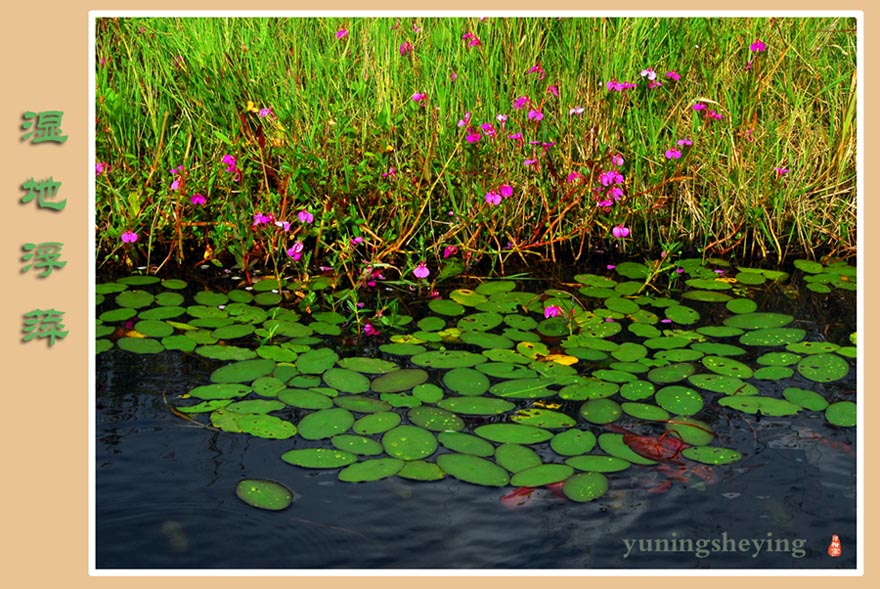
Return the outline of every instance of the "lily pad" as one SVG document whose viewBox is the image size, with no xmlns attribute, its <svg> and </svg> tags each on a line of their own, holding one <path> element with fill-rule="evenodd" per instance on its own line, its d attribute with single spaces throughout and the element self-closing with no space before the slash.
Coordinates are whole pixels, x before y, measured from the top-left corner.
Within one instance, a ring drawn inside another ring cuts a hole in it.
<svg viewBox="0 0 880 589">
<path fill-rule="evenodd" d="M 500 399 L 477 397 L 450 397 L 442 400 L 437 403 L 438 408 L 444 409 L 453 413 L 467 415 L 481 415 L 485 416 L 498 415 L 505 413 L 515 408 L 515 405 L 511 402 Z"/>
<path fill-rule="evenodd" d="M 857 425 L 857 407 L 855 403 L 848 401 L 841 401 L 833 403 L 826 408 L 825 415 L 827 421 L 833 425 L 843 427 L 853 427 Z"/>
<path fill-rule="evenodd" d="M 404 460 L 393 458 L 378 458 L 376 459 L 369 459 L 356 463 L 352 464 L 341 470 L 338 477 L 340 481 L 347 482 L 366 482 L 375 481 L 390 477 L 400 472 L 405 464 Z"/>
<path fill-rule="evenodd" d="M 580 455 L 571 457 L 566 459 L 565 463 L 578 470 L 589 472 L 619 472 L 629 468 L 633 465 L 628 461 L 613 456 L 593 455 Z"/>
<path fill-rule="evenodd" d="M 786 400 L 770 397 L 755 395 L 749 396 L 728 396 L 718 400 L 719 405 L 732 408 L 746 413 L 753 414 L 761 413 L 762 415 L 777 416 L 782 416 L 795 415 L 801 410 L 800 406 Z"/>
<path fill-rule="evenodd" d="M 435 313 L 446 316 L 455 316 L 464 314 L 465 308 L 463 305 L 452 300 L 446 299 L 433 299 L 428 303 L 429 308 Z"/>
<path fill-rule="evenodd" d="M 588 430 L 576 429 L 570 429 L 565 431 L 558 433 L 551 439 L 550 445 L 554 452 L 563 456 L 572 456 L 589 453 L 595 446 L 597 442 L 595 434 Z"/>
<path fill-rule="evenodd" d="M 239 498 L 250 506 L 272 511 L 280 511 L 286 509 L 292 503 L 294 496 L 292 491 L 280 483 L 268 480 L 246 479 L 239 482 L 236 488 L 236 494 Z"/>
<path fill-rule="evenodd" d="M 759 392 L 756 387 L 750 383 L 747 383 L 738 377 L 714 374 L 698 374 L 689 377 L 689 382 L 698 387 L 714 392 L 734 396 L 742 396 L 755 395 Z"/>
<path fill-rule="evenodd" d="M 517 487 L 538 487 L 563 481 L 570 477 L 574 472 L 573 467 L 565 464 L 543 464 L 520 471 L 514 474 L 509 481 L 511 485 Z"/>
<path fill-rule="evenodd" d="M 608 486 L 608 480 L 604 475 L 598 472 L 590 472 L 586 473 L 580 473 L 573 475 L 564 482 L 562 488 L 562 493 L 571 500 L 578 502 L 587 502 L 592 501 L 601 497 L 607 492 Z"/>
<path fill-rule="evenodd" d="M 157 354 L 166 350 L 160 341 L 150 338 L 121 337 L 116 341 L 116 345 L 121 349 L 132 353 L 141 354 Z"/>
<path fill-rule="evenodd" d="M 460 432 L 445 431 L 438 434 L 437 438 L 443 446 L 453 452 L 468 454 L 485 457 L 492 456 L 495 452 L 495 447 L 489 442 L 484 439 L 473 435 Z"/>
<path fill-rule="evenodd" d="M 476 435 L 497 443 L 530 444 L 534 444 L 544 442 L 549 440 L 553 437 L 552 433 L 544 429 L 527 425 L 503 423 L 496 423 L 479 426 L 473 431 Z"/>
<path fill-rule="evenodd" d="M 423 406 L 410 409 L 407 414 L 408 418 L 412 423 L 430 430 L 438 432 L 447 431 L 459 431 L 465 428 L 465 423 L 459 416 L 452 412 L 438 407 L 428 407 Z"/>
<path fill-rule="evenodd" d="M 211 373 L 210 380 L 215 383 L 238 383 L 251 382 L 261 377 L 266 376 L 272 373 L 276 366 L 274 361 L 267 359 L 249 359 L 222 366 Z"/>
<path fill-rule="evenodd" d="M 434 350 L 414 355 L 411 358 L 412 363 L 418 366 L 428 367 L 440 369 L 448 369 L 460 367 L 471 367 L 488 361 L 485 356 L 462 350 Z"/>
<path fill-rule="evenodd" d="M 356 413 L 375 413 L 386 412 L 390 410 L 391 406 L 388 402 L 373 398 L 359 395 L 347 395 L 336 397 L 333 401 L 337 406 Z"/>
<path fill-rule="evenodd" d="M 476 396 L 481 395 L 489 389 L 490 383 L 489 378 L 482 372 L 469 367 L 452 369 L 445 373 L 443 377 L 443 382 L 446 387 L 457 394 L 465 396 Z"/>
<path fill-rule="evenodd" d="M 653 465 L 658 463 L 656 461 L 646 458 L 638 454 L 623 442 L 623 434 L 613 433 L 602 433 L 598 438 L 599 445 L 602 450 L 609 455 L 626 461 L 630 463 L 642 465 Z"/>
<path fill-rule="evenodd" d="M 717 465 L 728 464 L 739 461 L 742 457 L 741 453 L 733 449 L 707 446 L 693 447 L 685 448 L 680 454 L 687 459 L 710 465 Z"/>
<path fill-rule="evenodd" d="M 664 409 L 655 405 L 645 403 L 625 402 L 619 405 L 624 413 L 638 419 L 650 421 L 664 421 L 670 418 L 669 413 Z"/>
<path fill-rule="evenodd" d="M 354 357 L 349 357 L 338 361 L 338 365 L 342 368 L 365 374 L 384 374 L 389 373 L 398 369 L 398 365 L 394 362 L 378 358 Z"/>
<path fill-rule="evenodd" d="M 785 399 L 799 406 L 812 411 L 824 411 L 829 405 L 828 401 L 820 394 L 814 391 L 803 389 L 796 387 L 789 387 L 782 392 Z"/>
<path fill-rule="evenodd" d="M 323 373 L 322 378 L 326 384 L 342 392 L 350 394 L 359 394 L 370 390 L 371 383 L 368 377 L 359 372 L 344 368 L 333 367 L 328 369 Z"/>
<path fill-rule="evenodd" d="M 232 399 L 246 396 L 252 391 L 251 387 L 246 385 L 235 383 L 220 383 L 216 384 L 198 386 L 189 392 L 189 396 L 204 400 Z"/>
<path fill-rule="evenodd" d="M 726 318 L 723 322 L 727 327 L 736 327 L 744 329 L 766 329 L 782 327 L 791 323 L 794 319 L 792 316 L 780 313 L 762 312 L 756 312 L 752 313 L 743 313 Z"/>
<path fill-rule="evenodd" d="M 702 364 L 711 371 L 718 374 L 746 379 L 753 377 L 753 371 L 749 366 L 731 358 L 719 356 L 706 356 L 702 358 Z"/>
<path fill-rule="evenodd" d="M 562 429 L 569 428 L 575 425 L 575 420 L 571 417 L 563 413 L 547 409 L 533 408 L 521 409 L 511 416 L 511 421 L 517 423 L 550 429 Z"/>
<path fill-rule="evenodd" d="M 687 444 L 698 446 L 707 445 L 714 439 L 715 434 L 711 427 L 705 422 L 686 416 L 676 416 L 668 421 L 666 425 L 667 431 L 674 432 L 680 440 Z"/>
<path fill-rule="evenodd" d="M 282 454 L 281 459 L 286 462 L 293 465 L 307 468 L 326 469 L 339 468 L 353 463 L 357 461 L 357 455 L 346 450 L 325 448 L 308 448 L 304 449 L 295 449 Z"/>
<path fill-rule="evenodd" d="M 501 466 L 512 473 L 516 473 L 539 465 L 543 462 L 535 451 L 528 447 L 520 444 L 505 443 L 498 446 L 495 450 L 495 460 Z"/>
<path fill-rule="evenodd" d="M 798 342 L 802 340 L 806 335 L 806 331 L 798 328 L 768 328 L 766 329 L 758 329 L 745 333 L 739 338 L 739 342 L 744 345 L 753 346 L 781 346 Z"/>
<path fill-rule="evenodd" d="M 330 348 L 318 348 L 320 349 L 310 350 L 298 356 L 295 364 L 302 374 L 322 374 L 335 365 L 339 358 L 338 354 Z"/>
<path fill-rule="evenodd" d="M 382 393 L 394 393 L 412 390 L 414 387 L 423 383 L 428 380 L 428 374 L 424 369 L 410 368 L 402 368 L 386 373 L 373 380 L 371 387 L 375 392 Z"/>
<path fill-rule="evenodd" d="M 384 433 L 382 440 L 382 445 L 389 456 L 403 460 L 417 460 L 425 458 L 433 454 L 436 450 L 438 445 L 437 438 L 428 430 L 412 425 L 400 425 Z"/>
<path fill-rule="evenodd" d="M 278 393 L 278 399 L 286 404 L 299 409 L 316 410 L 328 409 L 333 407 L 333 403 L 332 399 L 322 393 L 304 389 L 286 389 Z"/>
<path fill-rule="evenodd" d="M 440 467 L 435 463 L 419 460 L 413 460 L 405 463 L 402 469 L 398 471 L 397 476 L 406 479 L 420 481 L 435 481 L 442 480 L 446 475 Z"/>
<path fill-rule="evenodd" d="M 437 463 L 443 471 L 461 481 L 485 486 L 502 487 L 507 486 L 509 482 L 509 476 L 505 470 L 496 464 L 484 458 L 472 455 L 455 453 L 448 453 L 437 456 Z"/>
<path fill-rule="evenodd" d="M 603 425 L 616 421 L 622 415 L 622 409 L 618 403 L 610 399 L 591 399 L 583 404 L 580 408 L 579 412 L 582 417 L 591 423 Z"/>
<path fill-rule="evenodd" d="M 352 431 L 361 435 L 373 435 L 383 433 L 399 425 L 402 417 L 398 414 L 390 411 L 371 414 L 360 418 L 352 424 Z"/>
<path fill-rule="evenodd" d="M 344 408 L 337 407 L 335 408 L 323 409 L 307 415 L 299 422 L 299 433 L 301 437 L 307 440 L 317 440 L 331 438 L 336 435 L 344 433 L 350 429 L 354 423 L 355 419 L 351 412 Z"/>
<path fill-rule="evenodd" d="M 802 359 L 797 365 L 797 369 L 800 374 L 811 381 L 822 383 L 827 383 L 842 379 L 848 375 L 850 369 L 849 362 L 838 355 L 826 353 L 810 355 Z"/>
<path fill-rule="evenodd" d="M 704 404 L 702 396 L 697 392 L 687 387 L 679 386 L 668 386 L 659 390 L 655 395 L 655 400 L 660 407 L 674 414 L 682 416 L 688 416 L 696 414 L 703 408 Z"/>
</svg>

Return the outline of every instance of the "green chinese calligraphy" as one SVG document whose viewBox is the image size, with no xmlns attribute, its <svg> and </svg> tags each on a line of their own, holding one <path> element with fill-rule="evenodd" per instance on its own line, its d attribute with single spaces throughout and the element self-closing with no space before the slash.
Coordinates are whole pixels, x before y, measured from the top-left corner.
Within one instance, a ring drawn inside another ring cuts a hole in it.
<svg viewBox="0 0 880 589">
<path fill-rule="evenodd" d="M 21 140 L 24 141 L 31 139 L 31 143 L 36 144 L 46 142 L 64 143 L 68 139 L 68 135 L 61 135 L 62 131 L 60 127 L 63 111 L 45 111 L 37 113 L 30 111 L 26 111 L 23 116 L 24 121 L 21 127 L 24 132 Z"/>
<path fill-rule="evenodd" d="M 61 182 L 57 182 L 51 177 L 38 182 L 32 178 L 26 181 L 22 184 L 22 188 L 27 194 L 21 198 L 21 203 L 28 203 L 38 197 L 38 208 L 47 208 L 58 211 L 62 210 L 66 205 L 66 199 L 59 202 L 51 202 L 57 195 L 58 191 L 61 186 Z"/>
<path fill-rule="evenodd" d="M 23 333 L 25 334 L 22 341 L 27 342 L 35 338 L 46 338 L 50 347 L 55 344 L 56 339 L 62 339 L 68 335 L 69 331 L 62 331 L 65 326 L 61 323 L 64 312 L 58 311 L 54 309 L 44 310 L 37 309 L 24 315 Z"/>
<path fill-rule="evenodd" d="M 58 269 L 62 268 L 66 265 L 66 261 L 60 261 L 60 252 L 63 244 L 58 242 L 46 242 L 38 244 L 28 243 L 23 246 L 25 253 L 22 257 L 22 262 L 30 262 L 22 268 L 21 272 L 26 272 L 32 268 L 44 270 L 38 275 L 41 277 L 46 277 L 50 275 L 54 269 Z"/>
</svg>

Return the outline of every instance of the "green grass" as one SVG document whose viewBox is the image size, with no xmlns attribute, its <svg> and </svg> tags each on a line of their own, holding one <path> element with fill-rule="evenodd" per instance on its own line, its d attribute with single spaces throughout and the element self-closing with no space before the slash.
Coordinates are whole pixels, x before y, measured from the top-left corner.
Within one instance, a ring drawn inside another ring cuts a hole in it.
<svg viewBox="0 0 880 589">
<path fill-rule="evenodd" d="M 195 264 L 206 258 L 277 271 L 316 272 L 319 265 L 331 266 L 354 282 L 368 265 L 406 277 L 421 259 L 436 269 L 449 245 L 470 263 L 482 260 L 501 270 L 509 259 L 530 262 L 582 255 L 616 240 L 624 251 L 656 253 L 678 243 L 687 250 L 741 258 L 856 254 L 856 21 L 850 18 L 799 18 L 432 18 L 404 19 L 378 18 L 110 18 L 97 20 L 97 161 L 110 165 L 97 179 L 98 263 Z M 609 209 L 597 208 L 594 188 L 616 152 L 623 156 L 624 197 Z M 469 144 L 457 122 L 471 111 L 471 124 L 493 123 L 498 137 Z M 528 120 L 528 108 L 514 110 L 512 102 L 526 94 L 545 116 L 539 124 Z M 486 203 L 485 193 L 507 183 L 515 193 L 496 206 Z M 256 212 L 292 223 L 289 233 L 272 225 L 252 227 Z M 694 141 L 679 160 L 668 160 L 663 154 L 685 136 Z M 664 86 L 649 90 L 639 71 L 653 67 Z M 242 178 L 236 182 L 220 160 L 226 153 L 235 157 Z M 704 119 L 691 106 L 701 99 L 723 119 Z M 625 92 L 610 92 L 604 84 L 612 79 L 639 83 Z M 296 263 L 284 253 L 297 241 L 305 243 L 304 257 Z M 172 191 L 170 169 L 183 165 L 182 188 Z M 139 233 L 137 243 L 124 247 L 119 236 L 128 229 Z M 617 241 L 610 231 L 619 224 L 631 229 L 630 237 Z M 301 224 L 295 215 L 305 208 L 316 216 L 313 224 Z M 748 46 L 760 37 L 768 51 L 754 54 Z M 482 44 L 470 48 L 463 34 L 474 32 Z M 428 94 L 424 106 L 410 100 L 415 91 Z M 566 181 L 572 171 L 585 176 L 582 185 Z M 403 57 L 398 48 L 407 40 L 415 49 Z M 204 206 L 189 202 L 195 192 L 206 196 Z M 677 83 L 664 76 L 670 69 L 682 75 Z M 519 130 L 525 146 L 506 137 Z M 262 108 L 271 108 L 276 118 L 259 116 Z M 508 114 L 505 130 L 494 117 Z M 554 143 L 547 151 L 529 141 Z M 538 63 L 546 74 L 526 73 Z M 335 32 L 344 26 L 349 34 L 339 40 Z M 777 179 L 780 166 L 791 170 Z"/>
</svg>

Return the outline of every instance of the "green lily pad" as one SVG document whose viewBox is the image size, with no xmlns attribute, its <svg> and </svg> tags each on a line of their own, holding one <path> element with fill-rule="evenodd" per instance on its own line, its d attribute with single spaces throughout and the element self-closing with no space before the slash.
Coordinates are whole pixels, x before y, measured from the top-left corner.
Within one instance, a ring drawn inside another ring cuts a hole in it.
<svg viewBox="0 0 880 589">
<path fill-rule="evenodd" d="M 446 387 L 457 394 L 465 396 L 476 396 L 481 395 L 489 389 L 490 383 L 489 379 L 483 372 L 470 368 L 455 368 L 445 373 L 443 377 L 443 382 Z"/>
<path fill-rule="evenodd" d="M 603 425 L 614 422 L 621 416 L 622 412 L 620 405 L 616 402 L 610 399 L 591 399 L 583 404 L 580 408 L 579 412 L 582 417 L 591 423 Z"/>
<path fill-rule="evenodd" d="M 732 408 L 745 413 L 756 414 L 759 412 L 763 415 L 776 416 L 782 416 L 795 415 L 801 410 L 800 406 L 786 400 L 763 396 L 755 395 L 749 396 L 728 396 L 718 400 L 719 405 Z"/>
<path fill-rule="evenodd" d="M 495 361 L 477 365 L 476 370 L 488 376 L 501 379 L 537 378 L 538 373 L 530 368 L 511 362 Z M 511 352 L 521 358 L 523 364 L 529 360 L 515 352 Z"/>
<path fill-rule="evenodd" d="M 571 457 L 566 459 L 565 463 L 578 470 L 589 472 L 619 472 L 628 469 L 632 464 L 626 460 L 612 456 L 594 455 L 580 455 Z"/>
<path fill-rule="evenodd" d="M 187 284 L 184 280 L 171 278 L 170 279 L 161 280 L 161 285 L 165 288 L 176 290 L 180 290 L 186 288 Z"/>
<path fill-rule="evenodd" d="M 117 309 L 109 310 L 104 312 L 99 315 L 98 319 L 104 322 L 113 323 L 126 321 L 137 315 L 138 311 L 133 308 L 119 308 Z"/>
<path fill-rule="evenodd" d="M 637 381 L 630 382 L 623 384 L 620 388 L 620 396 L 630 401 L 638 401 L 650 398 L 655 394 L 655 386 L 653 383 L 646 381 L 639 380 Z"/>
<path fill-rule="evenodd" d="M 811 274 L 817 274 L 823 272 L 824 268 L 822 264 L 818 262 L 804 259 L 798 259 L 793 262 L 794 266 L 798 269 L 804 272 Z"/>
<path fill-rule="evenodd" d="M 796 387 L 791 387 L 784 389 L 783 394 L 785 399 L 799 406 L 812 411 L 824 411 L 829 405 L 828 401 L 820 394 L 814 391 L 803 389 Z"/>
<path fill-rule="evenodd" d="M 356 413 L 375 413 L 386 412 L 390 410 L 391 406 L 388 402 L 373 398 L 357 395 L 337 396 L 333 401 L 337 406 Z"/>
<path fill-rule="evenodd" d="M 465 308 L 463 305 L 452 300 L 444 299 L 433 299 L 428 303 L 429 308 L 435 313 L 446 316 L 456 316 L 464 314 Z"/>
<path fill-rule="evenodd" d="M 535 451 L 528 447 L 520 444 L 505 443 L 498 446 L 495 450 L 495 460 L 501 466 L 512 473 L 516 473 L 539 465 L 543 462 Z"/>
<path fill-rule="evenodd" d="M 664 421 L 670 418 L 669 413 L 664 409 L 655 405 L 645 403 L 625 402 L 620 405 L 623 412 L 638 419 L 652 421 Z"/>
<path fill-rule="evenodd" d="M 466 344 L 480 347 L 484 349 L 506 349 L 513 348 L 514 342 L 509 338 L 503 335 L 492 333 L 487 333 L 479 331 L 466 331 L 461 333 L 460 337 L 460 341 Z"/>
<path fill-rule="evenodd" d="M 472 455 L 455 453 L 446 453 L 437 456 L 437 463 L 442 470 L 451 476 L 461 481 L 485 486 L 502 487 L 507 486 L 509 482 L 509 476 L 505 470 L 496 464 L 484 458 Z"/>
<path fill-rule="evenodd" d="M 369 482 L 379 480 L 393 476 L 400 472 L 405 464 L 404 460 L 393 458 L 379 458 L 377 459 L 369 459 L 356 463 L 352 464 L 341 470 L 338 477 L 340 481 L 347 482 Z"/>
<path fill-rule="evenodd" d="M 103 294 L 105 295 L 117 293 L 127 290 L 128 286 L 117 282 L 106 283 L 96 284 L 95 289 L 96 294 Z"/>
<path fill-rule="evenodd" d="M 413 368 L 405 368 L 403 369 L 396 369 L 380 376 L 373 381 L 371 386 L 374 391 L 380 393 L 394 393 L 411 390 L 416 386 L 425 382 L 428 378 L 428 374 L 425 370 Z"/>
<path fill-rule="evenodd" d="M 122 292 L 115 297 L 115 302 L 119 307 L 123 307 L 137 309 L 148 307 L 154 303 L 154 296 L 148 292 L 140 290 L 127 290 Z"/>
<path fill-rule="evenodd" d="M 351 412 L 344 408 L 337 407 L 335 408 L 323 409 L 307 415 L 299 422 L 299 433 L 301 437 L 307 440 L 317 440 L 331 438 L 335 435 L 344 433 L 350 429 L 354 423 L 355 419 Z"/>
<path fill-rule="evenodd" d="M 740 298 L 738 299 L 732 299 L 726 303 L 726 309 L 732 313 L 739 314 L 754 313 L 758 307 L 757 303 L 751 299 Z"/>
<path fill-rule="evenodd" d="M 739 338 L 740 344 L 752 346 L 781 346 L 801 341 L 806 336 L 806 331 L 798 328 L 768 328 L 766 329 L 757 329 L 744 334 Z"/>
<path fill-rule="evenodd" d="M 780 313 L 762 312 L 755 312 L 753 313 L 743 313 L 726 318 L 723 322 L 727 327 L 736 327 L 744 329 L 766 329 L 783 327 L 795 320 L 792 316 Z"/>
<path fill-rule="evenodd" d="M 553 437 L 552 433 L 544 429 L 533 426 L 527 425 L 504 423 L 496 423 L 479 426 L 475 428 L 474 433 L 479 436 L 494 442 L 501 443 L 524 444 L 534 444 L 544 442 L 549 440 Z"/>
<path fill-rule="evenodd" d="M 357 455 L 351 452 L 339 449 L 319 448 L 307 448 L 305 449 L 295 449 L 282 454 L 281 459 L 286 462 L 293 465 L 307 468 L 328 469 L 339 468 L 353 463 L 357 461 Z"/>
<path fill-rule="evenodd" d="M 563 429 L 575 426 L 575 420 L 571 417 L 563 413 L 546 409 L 534 408 L 521 409 L 511 416 L 511 421 L 517 423 L 550 429 Z"/>
<path fill-rule="evenodd" d="M 150 338 L 143 338 L 123 337 L 116 340 L 116 345 L 121 349 L 132 353 L 141 354 L 157 354 L 166 350 L 160 341 Z"/>
<path fill-rule="evenodd" d="M 445 431 L 438 434 L 437 438 L 443 446 L 453 452 L 468 454 L 485 457 L 492 456 L 495 452 L 495 447 L 490 443 L 484 439 L 473 435 L 460 432 Z"/>
<path fill-rule="evenodd" d="M 797 369 L 800 374 L 811 381 L 822 383 L 826 383 L 842 379 L 848 375 L 850 368 L 849 363 L 846 359 L 834 354 L 822 353 L 807 356 L 798 362 Z"/>
<path fill-rule="evenodd" d="M 146 320 L 163 321 L 167 319 L 173 319 L 179 317 L 185 313 L 185 309 L 178 306 L 162 306 L 145 310 L 138 313 L 138 318 L 142 320 Z M 136 325 L 135 329 L 147 335 L 152 335 L 139 330 Z M 124 310 L 133 312 L 136 310 L 130 309 L 126 309 Z M 170 326 L 170 324 L 166 323 L 164 324 Z"/>
<path fill-rule="evenodd" d="M 739 461 L 742 457 L 741 453 L 733 449 L 716 447 L 703 446 L 699 447 L 693 447 L 685 448 L 681 453 L 682 456 L 690 460 L 711 465 L 717 465 L 728 464 Z"/>
<path fill-rule="evenodd" d="M 401 343 L 388 343 L 380 346 L 380 350 L 384 353 L 397 356 L 411 356 L 426 351 L 426 347 L 420 344 L 400 342 Z"/>
<path fill-rule="evenodd" d="M 397 476 L 406 479 L 420 481 L 435 481 L 442 480 L 446 475 L 440 467 L 435 463 L 419 460 L 407 461 L 401 470 L 397 474 Z"/>
<path fill-rule="evenodd" d="M 857 425 L 857 405 L 849 401 L 841 401 L 830 404 L 825 410 L 825 416 L 828 422 L 835 426 L 846 427 L 853 427 Z"/>
<path fill-rule="evenodd" d="M 403 393 L 382 393 L 380 396 L 381 401 L 388 403 L 391 407 L 398 408 L 410 408 L 419 406 L 423 403 L 417 398 L 412 395 Z"/>
<path fill-rule="evenodd" d="M 732 337 L 740 335 L 745 331 L 740 328 L 724 326 L 722 325 L 716 326 L 705 326 L 697 328 L 696 331 L 699 334 L 711 337 Z"/>
<path fill-rule="evenodd" d="M 438 445 L 437 438 L 429 431 L 420 427 L 411 425 L 400 425 L 384 433 L 382 440 L 382 445 L 389 456 L 403 460 L 417 460 L 425 458 L 433 454 L 436 450 Z"/>
<path fill-rule="evenodd" d="M 360 418 L 352 424 L 352 429 L 356 434 L 365 435 L 373 435 L 383 433 L 399 425 L 402 417 L 398 414 L 390 411 L 371 414 Z"/>
<path fill-rule="evenodd" d="M 553 381 L 546 378 L 532 378 L 528 379 L 515 379 L 503 381 L 495 384 L 489 388 L 489 392 L 494 395 L 505 398 L 524 399 L 530 399 L 550 397 L 555 395 L 555 392 L 547 388 Z"/>
<path fill-rule="evenodd" d="M 692 308 L 682 305 L 673 305 L 665 309 L 665 314 L 666 318 L 680 325 L 690 325 L 699 321 L 700 317 L 698 312 Z"/>
<path fill-rule="evenodd" d="M 795 364 L 802 358 L 798 354 L 786 352 L 768 352 L 757 358 L 757 363 L 766 366 L 790 366 Z"/>
<path fill-rule="evenodd" d="M 334 447 L 340 450 L 347 451 L 359 455 L 374 456 L 382 454 L 384 450 L 382 445 L 374 440 L 365 436 L 348 434 L 341 434 L 332 437 L 331 442 Z"/>
<path fill-rule="evenodd" d="M 255 399 L 249 399 L 228 404 L 225 407 L 227 411 L 243 414 L 267 414 L 274 411 L 278 411 L 285 408 L 285 404 L 277 400 Z"/>
<path fill-rule="evenodd" d="M 702 410 L 704 403 L 702 396 L 697 392 L 687 387 L 679 386 L 668 386 L 659 390 L 655 395 L 655 399 L 658 405 L 664 409 L 674 414 L 682 416 L 690 416 L 695 414 Z"/>
<path fill-rule="evenodd" d="M 623 442 L 623 434 L 615 433 L 602 433 L 598 438 L 599 447 L 606 453 L 611 456 L 624 460 L 630 463 L 642 465 L 653 465 L 658 463 L 656 461 L 646 458 L 638 454 Z"/>
<path fill-rule="evenodd" d="M 370 390 L 371 383 L 368 377 L 359 372 L 344 368 L 333 367 L 327 369 L 322 375 L 323 380 L 327 385 L 345 393 L 352 394 L 360 394 Z"/>
<path fill-rule="evenodd" d="M 428 403 L 433 404 L 438 402 L 444 398 L 444 392 L 442 388 L 432 383 L 424 383 L 413 388 L 412 395 L 424 403 Z"/>
<path fill-rule="evenodd" d="M 195 388 L 188 392 L 189 396 L 205 400 L 231 399 L 243 397 L 249 394 L 252 390 L 250 386 L 236 383 L 222 383 L 218 384 L 204 385 Z"/>
<path fill-rule="evenodd" d="M 500 399 L 477 397 L 450 397 L 442 400 L 437 403 L 438 408 L 444 409 L 453 413 L 467 415 L 481 415 L 485 416 L 498 415 L 505 413 L 515 408 L 515 405 L 511 402 Z"/>
<path fill-rule="evenodd" d="M 418 366 L 428 367 L 440 369 L 448 369 L 460 367 L 471 367 L 488 361 L 485 356 L 462 350 L 434 350 L 414 355 L 411 358 L 412 363 Z"/>
<path fill-rule="evenodd" d="M 238 383 L 251 382 L 261 377 L 266 376 L 272 373 L 276 366 L 274 361 L 267 359 L 251 359 L 249 360 L 244 360 L 223 366 L 213 371 L 210 377 L 211 382 L 218 383 Z"/>
<path fill-rule="evenodd" d="M 753 377 L 753 371 L 749 366 L 731 358 L 720 356 L 706 356 L 702 358 L 702 364 L 711 371 L 717 374 L 747 379 Z"/>
<path fill-rule="evenodd" d="M 570 429 L 554 435 L 550 442 L 551 449 L 558 454 L 564 456 L 572 456 L 589 453 L 595 446 L 597 442 L 595 434 L 588 430 L 576 429 Z"/>
<path fill-rule="evenodd" d="M 186 414 L 197 413 L 209 413 L 213 411 L 224 407 L 232 403 L 232 400 L 227 399 L 225 400 L 218 400 L 204 401 L 195 405 L 189 406 L 179 406 L 175 407 L 176 410 Z"/>
<path fill-rule="evenodd" d="M 607 492 L 608 486 L 608 480 L 604 475 L 598 472 L 590 472 L 586 473 L 580 473 L 573 475 L 564 482 L 562 488 L 563 494 L 573 501 L 580 502 L 587 502 L 592 501 L 601 497 Z"/>
<path fill-rule="evenodd" d="M 746 383 L 741 379 L 737 377 L 717 374 L 697 374 L 688 378 L 689 382 L 693 385 L 709 391 L 738 397 L 751 395 L 755 395 L 759 392 L 756 387 L 750 383 Z"/>
<path fill-rule="evenodd" d="M 645 279 L 649 276 L 651 271 L 645 264 L 631 261 L 625 261 L 616 265 L 615 270 L 617 274 L 635 280 Z"/>
<path fill-rule="evenodd" d="M 685 292 L 681 296 L 683 299 L 703 302 L 716 303 L 729 302 L 733 299 L 730 295 L 719 291 L 725 289 L 716 288 L 716 290 L 693 290 Z"/>
<path fill-rule="evenodd" d="M 775 381 L 792 377 L 795 371 L 791 368 L 782 366 L 765 366 L 754 371 L 753 379 L 762 380 Z"/>
<path fill-rule="evenodd" d="M 278 399 L 286 404 L 299 409 L 312 410 L 319 410 L 332 408 L 334 405 L 332 399 L 322 393 L 304 389 L 286 389 L 278 393 Z"/>
<path fill-rule="evenodd" d="M 277 482 L 268 480 L 246 479 L 239 482 L 236 488 L 236 495 L 244 502 L 253 507 L 273 511 L 280 511 L 286 509 L 292 503 L 294 496 L 291 490 Z"/>
<path fill-rule="evenodd" d="M 801 354 L 817 354 L 837 352 L 840 348 L 840 346 L 832 342 L 812 341 L 803 341 L 801 342 L 786 344 L 786 350 L 790 352 Z"/>
<path fill-rule="evenodd" d="M 543 464 L 520 471 L 514 474 L 509 481 L 511 485 L 517 487 L 538 487 L 560 482 L 570 477 L 574 473 L 574 469 L 570 466 L 565 464 Z"/>
<path fill-rule="evenodd" d="M 436 432 L 449 431 L 459 431 L 465 428 L 465 423 L 459 416 L 452 412 L 438 407 L 428 407 L 422 406 L 410 409 L 407 414 L 408 419 L 414 424 Z"/>
<path fill-rule="evenodd" d="M 295 364 L 302 374 L 322 374 L 336 364 L 339 358 L 338 354 L 330 348 L 318 348 L 320 349 L 310 350 L 298 356 Z"/>
<path fill-rule="evenodd" d="M 686 416 L 676 416 L 668 421 L 666 425 L 667 431 L 674 432 L 684 443 L 697 446 L 707 445 L 714 439 L 715 434 L 711 427 L 705 422 Z"/>
<path fill-rule="evenodd" d="M 226 431 L 237 433 L 246 433 L 256 437 L 272 439 L 288 439 L 297 434 L 297 427 L 293 424 L 276 416 L 256 414 L 241 414 L 224 409 L 220 409 L 211 414 L 211 421 L 213 426 Z"/>
</svg>

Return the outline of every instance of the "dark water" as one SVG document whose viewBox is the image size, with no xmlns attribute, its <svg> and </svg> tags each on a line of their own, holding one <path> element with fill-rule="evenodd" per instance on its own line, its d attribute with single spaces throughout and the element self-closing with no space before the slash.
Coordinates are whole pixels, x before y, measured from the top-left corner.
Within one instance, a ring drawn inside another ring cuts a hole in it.
<svg viewBox="0 0 880 589">
<path fill-rule="evenodd" d="M 98 569 L 371 569 L 855 569 L 857 538 L 856 430 L 829 426 L 821 413 L 805 411 L 796 417 L 755 419 L 730 410 L 707 409 L 697 417 L 709 421 L 718 433 L 717 445 L 743 451 L 743 461 L 706 472 L 678 472 L 672 467 L 637 467 L 609 475 L 610 492 L 595 502 L 581 504 L 562 499 L 542 488 L 517 510 L 505 506 L 500 498 L 512 490 L 489 488 L 449 480 L 421 483 L 394 478 L 372 483 L 339 483 L 335 472 L 300 469 L 281 461 L 280 454 L 296 446 L 294 440 L 270 440 L 207 430 L 172 415 L 164 402 L 202 383 L 220 363 L 175 352 L 141 356 L 114 349 L 99 355 L 96 361 L 96 565 Z M 235 484 L 246 477 L 280 481 L 298 494 L 295 503 L 283 512 L 267 512 L 248 506 L 235 496 Z M 855 376 L 825 393 L 829 397 L 855 399 Z M 826 551 L 833 533 L 842 540 L 843 556 L 831 559 Z"/>
</svg>

